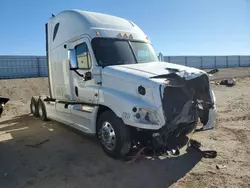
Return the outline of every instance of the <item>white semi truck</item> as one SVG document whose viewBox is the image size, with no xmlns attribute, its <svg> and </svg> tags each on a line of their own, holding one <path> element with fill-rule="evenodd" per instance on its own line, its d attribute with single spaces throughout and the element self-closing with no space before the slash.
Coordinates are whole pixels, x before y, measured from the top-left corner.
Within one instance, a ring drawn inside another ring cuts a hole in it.
<svg viewBox="0 0 250 188">
<path fill-rule="evenodd" d="M 163 147 L 170 150 L 178 147 L 179 140 L 194 130 L 199 119 L 203 124 L 205 129 L 214 128 L 216 117 L 215 97 L 211 89 L 208 74 L 202 70 L 159 61 L 149 39 L 145 34 L 136 24 L 129 20 L 105 14 L 76 10 L 66 10 L 50 18 L 46 26 L 46 44 L 49 86 L 49 96 L 32 96 L 30 106 L 32 114 L 44 120 L 48 118 L 67 124 L 86 133 L 96 135 L 100 141 L 105 152 L 110 156 L 116 158 L 126 155 L 134 144 L 140 143 L 146 145 L 150 144 L 155 147 Z"/>
</svg>

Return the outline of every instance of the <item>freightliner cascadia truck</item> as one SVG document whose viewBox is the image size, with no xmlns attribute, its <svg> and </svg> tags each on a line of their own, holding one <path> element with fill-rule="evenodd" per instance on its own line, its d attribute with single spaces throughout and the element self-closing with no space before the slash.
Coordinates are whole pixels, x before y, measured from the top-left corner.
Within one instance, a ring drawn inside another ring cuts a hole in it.
<svg viewBox="0 0 250 188">
<path fill-rule="evenodd" d="M 151 145 L 157 148 L 164 148 L 168 150 L 178 149 L 180 140 L 195 130 L 199 121 L 203 124 L 203 130 L 213 128 L 216 121 L 216 114 L 215 97 L 210 85 L 209 75 L 202 70 L 161 61 L 160 62 L 149 39 L 143 31 L 132 21 L 122 18 L 104 14 L 78 10 L 66 10 L 51 17 L 46 25 L 46 49 L 48 70 L 49 96 L 32 96 L 30 106 L 33 116 L 39 117 L 43 120 L 52 119 L 66 124 L 83 132 L 97 136 L 105 153 L 114 158 L 118 158 L 127 154 L 135 144 Z"/>
</svg>

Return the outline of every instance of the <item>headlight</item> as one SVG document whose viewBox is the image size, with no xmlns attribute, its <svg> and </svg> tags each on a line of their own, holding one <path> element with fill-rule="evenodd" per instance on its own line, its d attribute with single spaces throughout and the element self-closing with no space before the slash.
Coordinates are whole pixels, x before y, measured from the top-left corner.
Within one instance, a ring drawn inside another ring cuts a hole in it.
<svg viewBox="0 0 250 188">
<path fill-rule="evenodd" d="M 134 121 L 138 123 L 151 124 L 159 124 L 159 120 L 157 114 L 157 112 L 153 110 L 145 108 L 139 107 L 134 107 L 133 110 L 133 115 Z"/>
</svg>

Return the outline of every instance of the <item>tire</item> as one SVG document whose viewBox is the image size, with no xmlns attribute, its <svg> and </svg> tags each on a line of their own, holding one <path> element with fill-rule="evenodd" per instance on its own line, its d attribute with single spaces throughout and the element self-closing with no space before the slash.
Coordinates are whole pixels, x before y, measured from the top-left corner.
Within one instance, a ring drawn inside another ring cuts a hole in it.
<svg viewBox="0 0 250 188">
<path fill-rule="evenodd" d="M 131 145 L 131 141 L 130 130 L 128 126 L 123 123 L 121 119 L 120 119 L 111 111 L 106 111 L 102 113 L 98 119 L 97 126 L 97 135 L 99 140 L 105 153 L 109 156 L 116 159 L 124 156 L 130 151 Z M 110 133 L 112 138 L 111 139 L 114 144 L 109 147 L 105 145 L 103 137 L 106 134 L 103 132 L 109 132 L 107 131 L 103 131 L 106 129 L 104 128 L 111 129 Z M 115 135 L 115 139 L 113 139 L 112 134 L 113 134 L 112 129 L 113 129 Z M 111 127 L 108 128 L 108 124 L 106 123 L 110 123 Z"/>
<path fill-rule="evenodd" d="M 40 97 L 38 100 L 38 114 L 40 118 L 42 121 L 46 121 L 47 120 L 47 116 L 46 109 L 45 105 L 42 99 Z"/>
<path fill-rule="evenodd" d="M 30 106 L 30 110 L 32 114 L 36 117 L 40 116 L 38 114 L 38 99 L 37 99 L 33 97 L 31 99 Z"/>
</svg>

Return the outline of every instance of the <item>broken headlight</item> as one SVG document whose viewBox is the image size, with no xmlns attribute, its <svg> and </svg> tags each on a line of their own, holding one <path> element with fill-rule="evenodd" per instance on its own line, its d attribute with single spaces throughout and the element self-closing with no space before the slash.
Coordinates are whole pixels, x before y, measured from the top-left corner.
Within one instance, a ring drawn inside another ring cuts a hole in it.
<svg viewBox="0 0 250 188">
<path fill-rule="evenodd" d="M 133 110 L 134 114 L 133 118 L 134 116 L 134 121 L 138 123 L 151 124 L 159 124 L 159 119 L 156 111 L 150 109 L 139 107 L 134 107 Z"/>
</svg>

